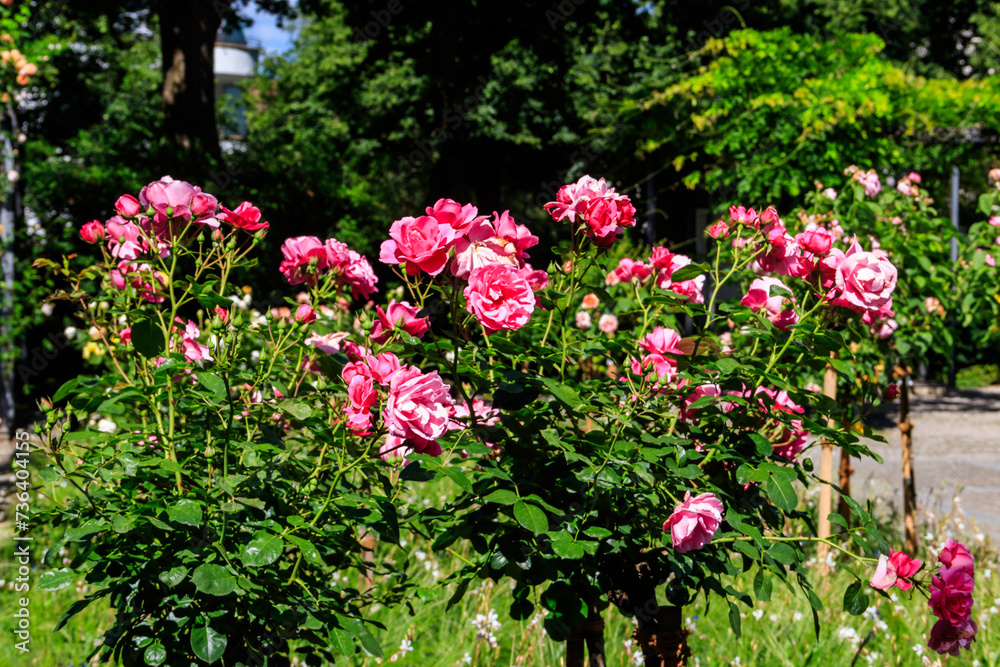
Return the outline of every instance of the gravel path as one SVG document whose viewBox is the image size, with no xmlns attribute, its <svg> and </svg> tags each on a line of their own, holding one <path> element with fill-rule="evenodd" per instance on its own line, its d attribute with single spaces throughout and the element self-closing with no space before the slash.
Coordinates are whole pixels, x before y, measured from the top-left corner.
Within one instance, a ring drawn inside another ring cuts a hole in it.
<svg viewBox="0 0 1000 667">
<path fill-rule="evenodd" d="M 915 396 L 911 396 L 911 419 L 913 423 L 914 472 L 919 508 L 940 515 L 941 510 L 950 511 L 952 496 L 958 491 L 966 518 L 970 521 L 969 532 L 983 532 L 992 536 L 994 541 L 1000 540 L 1000 386 L 981 389 L 942 393 L 918 389 Z M 885 460 L 881 465 L 870 459 L 851 462 L 855 468 L 853 496 L 861 498 L 869 494 L 894 496 L 897 509 L 902 507 L 900 431 L 894 425 L 898 417 L 898 404 L 892 410 L 876 416 L 871 425 L 881 430 L 889 444 L 873 442 L 869 446 Z"/>
</svg>

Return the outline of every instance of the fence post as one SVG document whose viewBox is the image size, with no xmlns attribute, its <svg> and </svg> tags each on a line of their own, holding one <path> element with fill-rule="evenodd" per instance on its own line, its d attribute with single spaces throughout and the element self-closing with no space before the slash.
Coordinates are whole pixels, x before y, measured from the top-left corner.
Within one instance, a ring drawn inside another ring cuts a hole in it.
<svg viewBox="0 0 1000 667">
<path fill-rule="evenodd" d="M 833 444 L 825 439 L 822 443 L 822 449 L 819 469 L 820 487 L 819 510 L 817 536 L 822 539 L 830 538 L 831 533 L 831 526 L 829 516 L 832 510 L 833 455 Z M 836 399 L 837 381 L 837 374 L 831 363 L 827 363 L 824 379 L 823 394 L 832 399 Z M 829 546 L 820 541 L 817 546 L 817 559 L 819 563 L 819 571 L 822 576 L 828 573 L 827 557 L 829 553 Z M 829 424 L 832 428 L 835 422 L 831 417 Z M 835 358 L 835 352 L 831 352 L 831 358 Z"/>
<path fill-rule="evenodd" d="M 919 542 L 915 524 L 916 494 L 913 467 L 912 433 L 913 425 L 909 415 L 909 404 L 908 375 L 904 375 L 901 381 L 899 427 L 901 434 L 901 444 L 903 479 L 903 495 L 905 540 L 906 552 L 911 555 L 915 555 Z"/>
</svg>

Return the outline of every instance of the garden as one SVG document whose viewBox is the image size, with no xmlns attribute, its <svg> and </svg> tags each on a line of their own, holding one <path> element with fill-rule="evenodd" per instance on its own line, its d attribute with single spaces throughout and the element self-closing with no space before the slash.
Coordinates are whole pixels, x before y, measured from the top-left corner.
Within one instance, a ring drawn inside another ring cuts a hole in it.
<svg viewBox="0 0 1000 667">
<path fill-rule="evenodd" d="M 884 21 L 917 40 L 937 7 L 880 16 L 883 38 L 874 37 L 868 15 L 815 25 L 824 14 L 726 11 L 741 24 L 701 36 L 687 11 L 668 3 L 556 3 L 525 26 L 512 8 L 468 8 L 471 25 L 514 31 L 519 37 L 433 45 L 456 24 L 448 10 L 389 3 L 192 3 L 186 18 L 145 3 L 100 10 L 12 1 L 1 6 L 8 166 L 4 227 L 4 418 L 12 449 L 0 541 L 4 664 L 275 667 L 338 665 L 875 665 L 1000 665 L 1000 557 L 991 534 L 970 521 L 955 489 L 945 489 L 938 508 L 918 503 L 914 415 L 919 390 L 989 385 L 1000 356 L 1000 159 L 996 144 L 999 95 L 982 39 L 957 66 L 939 43 L 924 65 L 905 62 Z M 199 102 L 198 43 L 219 49 L 267 11 L 292 22 L 295 40 L 286 54 L 268 55 L 220 109 Z M 902 502 L 866 493 L 851 466 L 864 460 L 891 472 Z M 979 6 L 967 31 L 999 36 L 1000 16 Z M 103 114 L 93 125 L 66 115 L 74 95 Z M 464 77 L 463 48 L 492 74 Z M 891 459 L 876 452 L 892 430 L 901 446 Z M 143 119 L 161 117 L 162 133 L 154 141 Z"/>
</svg>

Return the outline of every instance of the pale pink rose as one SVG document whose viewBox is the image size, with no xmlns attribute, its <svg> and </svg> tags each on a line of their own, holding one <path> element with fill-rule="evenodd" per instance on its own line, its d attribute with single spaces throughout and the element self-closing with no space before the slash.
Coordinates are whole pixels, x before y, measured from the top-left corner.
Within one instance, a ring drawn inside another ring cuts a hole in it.
<svg viewBox="0 0 1000 667">
<path fill-rule="evenodd" d="M 619 322 L 617 317 L 609 312 L 601 316 L 598 323 L 598 328 L 604 333 L 610 335 L 617 331 Z"/>
<path fill-rule="evenodd" d="M 881 191 L 882 187 L 878 174 L 873 170 L 863 171 L 856 167 L 852 166 L 853 171 L 849 175 L 864 186 L 866 196 L 871 197 L 875 197 Z M 848 172 L 845 169 L 845 174 Z"/>
<path fill-rule="evenodd" d="M 335 332 L 322 335 L 314 332 L 306 339 L 305 344 L 311 346 L 324 353 L 331 355 L 341 353 L 344 341 L 348 336 L 348 332 Z"/>
<path fill-rule="evenodd" d="M 260 210 L 249 202 L 244 201 L 235 210 L 231 210 L 221 205 L 220 211 L 217 217 L 222 221 L 248 232 L 253 232 L 263 229 L 269 228 L 269 223 L 260 221 L 262 216 Z"/>
<path fill-rule="evenodd" d="M 428 216 L 406 217 L 394 221 L 390 229 L 390 238 L 381 244 L 380 261 L 387 264 L 394 265 L 404 263 L 407 275 L 416 276 L 422 271 L 432 275 L 438 275 L 447 264 L 449 250 L 455 238 L 456 232 L 450 225 L 439 223 L 435 218 Z"/>
<path fill-rule="evenodd" d="M 316 313 L 312 307 L 306 304 L 302 304 L 296 309 L 295 320 L 300 323 L 304 323 L 309 324 L 314 323 L 317 319 Z"/>
<path fill-rule="evenodd" d="M 933 313 L 941 309 L 942 305 L 940 301 L 937 297 L 932 296 L 928 296 L 925 300 L 925 310 L 929 313 Z"/>
<path fill-rule="evenodd" d="M 473 411 L 471 414 L 467 402 L 457 402 L 454 406 L 452 412 L 452 417 L 457 419 L 469 420 L 471 425 L 471 415 L 474 413 L 476 417 L 476 424 L 479 426 L 494 426 L 500 422 L 500 411 L 488 405 L 481 399 L 473 399 Z M 450 430 L 461 430 L 466 428 L 466 423 L 462 422 L 453 421 Z"/>
<path fill-rule="evenodd" d="M 98 243 L 105 238 L 105 234 L 104 227 L 99 220 L 94 220 L 83 225 L 80 231 L 81 238 L 86 242 L 92 244 Z"/>
<path fill-rule="evenodd" d="M 890 563 L 888 557 L 884 554 L 880 554 L 877 567 L 870 580 L 870 586 L 880 590 L 888 590 L 896 584 L 897 578 L 896 568 Z"/>
<path fill-rule="evenodd" d="M 451 264 L 451 271 L 456 277 L 465 278 L 475 269 L 493 263 L 504 263 L 520 268 L 525 266 L 526 250 L 538 243 L 538 238 L 530 233 L 526 226 L 517 224 L 507 211 L 501 214 L 494 212 L 494 219 L 488 221 L 484 218 L 470 226 L 455 242 L 455 255 Z"/>
<path fill-rule="evenodd" d="M 633 358 L 630 363 L 633 374 L 640 375 L 647 372 L 652 368 L 654 381 L 663 382 L 670 382 L 677 367 L 677 361 L 671 355 L 679 356 L 685 354 L 679 346 L 681 339 L 680 335 L 672 329 L 657 326 L 637 344 L 649 353 L 640 359 Z"/>
<path fill-rule="evenodd" d="M 405 458 L 415 450 L 406 446 L 405 441 L 401 438 L 389 435 L 380 447 L 380 456 L 384 461 L 389 462 L 400 461 L 404 467 L 410 462 Z"/>
<path fill-rule="evenodd" d="M 156 236 L 167 240 L 172 239 L 188 223 L 203 224 L 213 228 L 219 228 L 219 221 L 213 217 L 218 206 L 218 200 L 213 196 L 202 192 L 200 188 L 183 181 L 177 181 L 167 176 L 158 181 L 151 183 L 142 189 L 139 196 L 139 202 L 144 209 L 153 208 L 152 229 Z"/>
<path fill-rule="evenodd" d="M 477 222 L 484 220 L 486 216 L 478 216 L 478 209 L 471 204 L 462 205 L 453 200 L 442 198 L 437 201 L 434 206 L 426 208 L 426 215 L 436 219 L 438 223 L 449 226 L 459 233 L 464 233 Z"/>
<path fill-rule="evenodd" d="M 857 312 L 870 316 L 892 306 L 892 294 L 895 288 L 897 279 L 897 271 L 891 262 L 872 253 L 863 251 L 856 241 L 848 250 L 838 268 L 836 278 L 836 288 L 839 293 L 839 301 Z"/>
<path fill-rule="evenodd" d="M 986 254 L 985 258 L 985 262 L 988 266 L 992 267 L 996 267 L 996 262 L 994 257 L 990 254 Z"/>
<path fill-rule="evenodd" d="M 200 361 L 204 360 L 211 361 L 213 360 L 208 347 L 198 342 L 197 338 L 200 336 L 200 331 L 197 326 L 193 321 L 188 320 L 181 340 L 183 353 L 185 357 L 188 361 Z M 177 322 L 182 322 L 179 318 Z"/>
<path fill-rule="evenodd" d="M 390 435 L 402 438 L 416 447 L 436 441 L 446 433 L 448 427 L 450 408 L 454 403 L 449 390 L 435 371 L 427 374 L 421 373 L 419 369 L 407 366 L 400 369 L 391 375 L 387 401 L 382 414 L 384 423 Z"/>
<path fill-rule="evenodd" d="M 581 307 L 588 310 L 596 308 L 600 303 L 600 301 L 596 294 L 588 293 L 582 300 Z"/>
<path fill-rule="evenodd" d="M 530 264 L 527 264 L 519 270 L 520 275 L 528 282 L 533 291 L 537 291 L 545 289 L 548 285 L 549 281 L 549 276 L 546 271 L 538 269 L 533 269 Z"/>
<path fill-rule="evenodd" d="M 389 339 L 392 331 L 398 327 L 412 336 L 420 338 L 428 331 L 429 323 L 427 317 L 417 317 L 418 309 L 405 301 L 397 302 L 393 300 L 384 309 L 380 306 L 376 307 L 377 318 L 373 325 L 370 336 L 371 340 L 376 343 L 384 343 Z"/>
<path fill-rule="evenodd" d="M 831 200 L 836 200 L 837 196 L 837 191 L 832 188 L 825 188 L 821 194 L 825 197 Z"/>
<path fill-rule="evenodd" d="M 929 604 L 934 614 L 955 627 L 963 626 L 971 617 L 973 601 L 974 581 L 973 575 L 961 568 L 956 567 L 950 568 L 942 566 L 939 574 L 932 577 L 930 588 L 930 595 Z"/>
<path fill-rule="evenodd" d="M 670 533 L 673 549 L 680 554 L 694 550 L 698 550 L 710 543 L 713 536 L 718 530 L 723 518 L 724 507 L 721 501 L 712 493 L 703 493 L 693 498 L 690 492 L 686 492 L 684 501 L 678 505 L 663 526 L 663 530 Z"/>
<path fill-rule="evenodd" d="M 706 276 L 700 275 L 693 279 L 679 282 L 671 282 L 669 289 L 679 296 L 684 297 L 687 302 L 705 304 L 704 287 L 706 280 Z"/>
<path fill-rule="evenodd" d="M 617 270 L 611 270 L 606 276 L 605 281 L 605 285 L 610 287 L 619 284 L 621 281 L 616 271 Z"/>
<path fill-rule="evenodd" d="M 142 234 L 141 230 L 134 222 L 127 222 L 117 216 L 107 221 L 105 231 L 109 244 L 109 251 L 114 258 L 121 260 L 133 260 L 148 250 L 148 245 Z"/>
<path fill-rule="evenodd" d="M 970 619 L 958 626 L 954 626 L 944 619 L 937 621 L 933 627 L 927 642 L 928 648 L 942 655 L 947 654 L 955 657 L 959 656 L 961 649 L 971 650 L 971 645 L 975 640 L 978 628 L 976 623 Z"/>
<path fill-rule="evenodd" d="M 577 312 L 575 317 L 575 321 L 577 328 L 582 329 L 590 329 L 592 323 L 591 317 L 588 311 L 582 310 Z"/>
<path fill-rule="evenodd" d="M 316 284 L 320 274 L 329 267 L 329 255 L 327 247 L 316 236 L 302 236 L 286 239 L 280 248 L 284 258 L 280 264 L 279 269 L 291 286 L 304 283 L 312 285 Z"/>
<path fill-rule="evenodd" d="M 1000 216 L 991 216 L 988 221 L 988 225 L 989 224 L 993 226 L 1000 226 Z"/>
<path fill-rule="evenodd" d="M 140 203 L 132 196 L 127 194 L 122 196 L 115 202 L 115 209 L 119 216 L 130 218 L 139 214 L 142 209 Z"/>
<path fill-rule="evenodd" d="M 884 340 L 892 336 L 894 332 L 898 329 L 898 323 L 893 319 L 890 319 L 870 325 L 870 329 L 872 334 L 879 340 Z"/>
<path fill-rule="evenodd" d="M 763 310 L 766 317 L 780 330 L 784 331 L 799 320 L 794 308 L 785 308 L 794 302 L 794 298 L 783 294 L 771 293 L 773 288 L 788 288 L 779 280 L 772 277 L 756 278 L 752 283 L 747 293 L 741 301 L 741 305 L 748 306 L 752 312 L 757 313 Z"/>
<path fill-rule="evenodd" d="M 488 331 L 493 332 L 503 329 L 512 330 L 521 328 L 528 322 L 536 304 L 534 293 L 531 287 L 517 269 L 504 264 L 491 264 L 474 270 L 469 277 L 469 283 L 464 292 L 467 302 L 467 309 Z"/>
<path fill-rule="evenodd" d="M 814 229 L 806 231 L 796 235 L 795 240 L 799 247 L 808 252 L 818 255 L 826 255 L 830 250 L 834 240 L 832 234 L 824 228 L 818 227 Z"/>
<path fill-rule="evenodd" d="M 967 546 L 948 537 L 939 555 L 939 560 L 945 567 L 964 570 L 971 575 L 974 574 L 975 561 Z"/>
<path fill-rule="evenodd" d="M 905 196 L 914 196 L 919 195 L 919 189 L 906 179 L 901 179 L 896 185 L 896 190 Z"/>
</svg>

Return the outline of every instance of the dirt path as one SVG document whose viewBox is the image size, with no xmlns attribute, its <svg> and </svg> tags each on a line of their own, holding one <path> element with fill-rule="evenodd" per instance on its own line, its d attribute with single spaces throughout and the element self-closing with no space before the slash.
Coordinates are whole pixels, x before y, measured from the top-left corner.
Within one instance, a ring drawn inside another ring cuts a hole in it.
<svg viewBox="0 0 1000 667">
<path fill-rule="evenodd" d="M 969 533 L 984 532 L 1000 542 L 1000 386 L 985 389 L 950 392 L 935 396 L 937 392 L 919 391 L 911 400 L 911 418 L 913 422 L 914 470 L 919 506 L 940 516 L 941 509 L 950 510 L 952 495 L 960 488 L 961 505 L 967 517 Z M 871 425 L 881 430 L 889 444 L 871 442 L 870 447 L 884 459 L 882 466 L 872 460 L 855 461 L 854 497 L 887 494 L 895 497 L 896 508 L 902 507 L 900 434 L 895 425 L 899 412 L 894 409 L 876 417 Z"/>
</svg>

